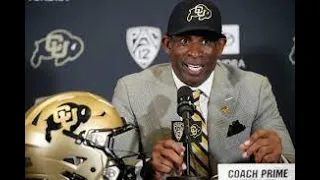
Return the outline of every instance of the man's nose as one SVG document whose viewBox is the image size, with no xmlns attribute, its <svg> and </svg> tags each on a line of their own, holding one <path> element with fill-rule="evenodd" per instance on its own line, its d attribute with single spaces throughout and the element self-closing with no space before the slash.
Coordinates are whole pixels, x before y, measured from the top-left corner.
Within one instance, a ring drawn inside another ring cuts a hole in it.
<svg viewBox="0 0 320 180">
<path fill-rule="evenodd" d="M 194 58 L 197 58 L 203 56 L 203 52 L 202 49 L 201 44 L 197 42 L 192 42 L 194 43 L 189 44 L 188 55 Z"/>
</svg>

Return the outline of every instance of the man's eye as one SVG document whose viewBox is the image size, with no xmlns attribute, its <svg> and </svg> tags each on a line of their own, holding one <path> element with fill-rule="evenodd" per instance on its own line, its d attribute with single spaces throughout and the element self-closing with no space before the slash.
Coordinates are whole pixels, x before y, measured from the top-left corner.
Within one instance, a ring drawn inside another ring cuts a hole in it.
<svg viewBox="0 0 320 180">
<path fill-rule="evenodd" d="M 189 40 L 187 39 L 182 39 L 180 40 L 181 44 L 185 45 L 189 43 Z"/>
<path fill-rule="evenodd" d="M 203 41 L 202 39 L 202 44 L 206 45 L 210 43 L 212 41 L 205 39 Z"/>
</svg>

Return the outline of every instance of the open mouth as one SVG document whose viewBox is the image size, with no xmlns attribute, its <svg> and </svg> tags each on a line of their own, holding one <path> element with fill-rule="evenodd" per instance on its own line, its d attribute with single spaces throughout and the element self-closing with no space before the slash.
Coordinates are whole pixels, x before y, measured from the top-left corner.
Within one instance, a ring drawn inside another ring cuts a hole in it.
<svg viewBox="0 0 320 180">
<path fill-rule="evenodd" d="M 184 65 L 187 69 L 189 73 L 190 72 L 192 74 L 199 74 L 202 69 L 204 66 L 205 65 L 200 65 L 192 64 L 184 63 Z"/>
</svg>

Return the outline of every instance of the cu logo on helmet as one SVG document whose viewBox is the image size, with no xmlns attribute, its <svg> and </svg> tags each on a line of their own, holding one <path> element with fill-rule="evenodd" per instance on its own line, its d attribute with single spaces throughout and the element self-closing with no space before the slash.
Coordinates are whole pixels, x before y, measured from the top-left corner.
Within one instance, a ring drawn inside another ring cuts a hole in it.
<svg viewBox="0 0 320 180">
<path fill-rule="evenodd" d="M 67 125 L 72 123 L 74 125 L 71 125 L 69 131 L 73 132 L 79 127 L 81 123 L 86 123 L 90 117 L 91 115 L 91 111 L 89 107 L 85 105 L 79 105 L 69 102 L 71 103 L 65 103 L 57 107 L 55 111 L 46 119 L 47 124 L 46 133 L 46 137 L 45 137 L 47 142 L 51 142 L 52 137 L 51 135 L 51 131 L 59 130 L 60 129 Z M 36 118 L 33 122 L 34 126 L 35 125 L 37 124 L 37 120 Z M 76 123 L 73 122 L 75 121 Z"/>
</svg>

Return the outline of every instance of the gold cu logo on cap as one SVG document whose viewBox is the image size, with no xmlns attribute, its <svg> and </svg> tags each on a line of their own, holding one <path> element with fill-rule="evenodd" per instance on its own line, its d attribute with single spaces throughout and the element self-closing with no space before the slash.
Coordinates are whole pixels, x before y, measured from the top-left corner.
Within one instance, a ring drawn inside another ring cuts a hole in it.
<svg viewBox="0 0 320 180">
<path fill-rule="evenodd" d="M 190 9 L 189 8 L 189 13 L 187 17 L 187 21 L 189 22 L 194 18 L 198 18 L 199 21 L 202 21 L 206 19 L 210 19 L 212 16 L 212 12 L 208 7 L 203 4 L 199 4 L 194 7 Z"/>
</svg>

